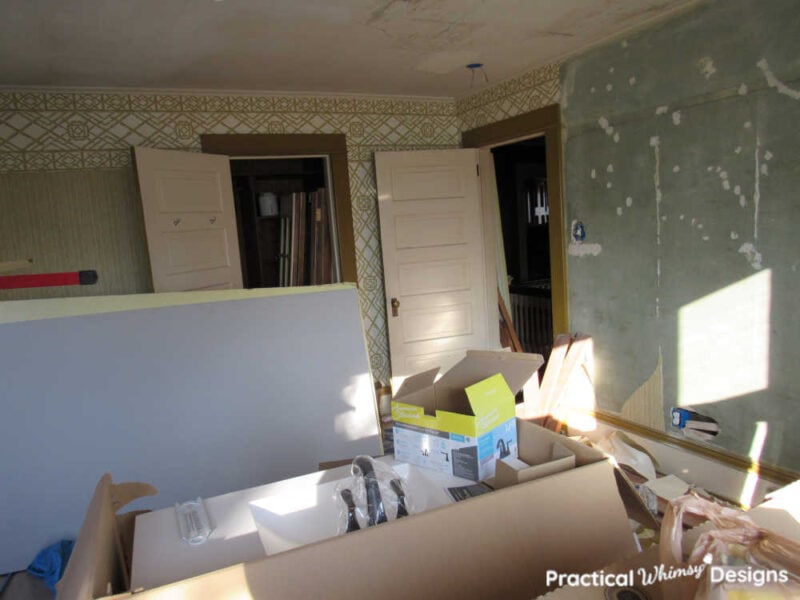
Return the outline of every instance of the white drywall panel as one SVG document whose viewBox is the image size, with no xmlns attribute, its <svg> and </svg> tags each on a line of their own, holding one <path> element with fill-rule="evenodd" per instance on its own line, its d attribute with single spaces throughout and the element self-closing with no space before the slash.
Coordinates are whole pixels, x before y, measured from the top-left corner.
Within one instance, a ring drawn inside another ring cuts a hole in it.
<svg viewBox="0 0 800 600">
<path fill-rule="evenodd" d="M 356 289 L 338 286 L 326 291 L 152 308 L 0 324 L 0 457 L 0 573 L 25 568 L 43 546 L 63 538 L 76 536 L 98 478 L 111 471 L 116 481 L 137 480 L 154 484 L 161 493 L 149 502 L 141 500 L 135 507 L 162 507 L 199 496 L 211 496 L 315 471 L 319 462 L 381 452 L 377 415 Z"/>
</svg>

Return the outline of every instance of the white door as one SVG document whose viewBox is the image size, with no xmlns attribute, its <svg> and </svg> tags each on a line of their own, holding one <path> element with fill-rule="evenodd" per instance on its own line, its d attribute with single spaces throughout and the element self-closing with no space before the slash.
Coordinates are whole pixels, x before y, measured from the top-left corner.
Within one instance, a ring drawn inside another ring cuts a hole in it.
<svg viewBox="0 0 800 600">
<path fill-rule="evenodd" d="M 153 149 L 136 147 L 135 156 L 141 194 L 154 291 L 159 292 L 243 288 L 229 157 L 225 156 Z"/>
<path fill-rule="evenodd" d="M 375 154 L 391 365 L 394 384 L 400 378 L 434 367 L 441 367 L 444 372 L 463 357 L 467 349 L 498 348 L 497 331 L 492 332 L 490 322 L 497 329 L 497 304 L 490 304 L 487 298 L 496 298 L 494 267 L 487 264 L 482 216 L 477 149 L 398 152 L 379 152 Z M 491 278 L 487 277 L 487 269 L 491 269 Z"/>
</svg>

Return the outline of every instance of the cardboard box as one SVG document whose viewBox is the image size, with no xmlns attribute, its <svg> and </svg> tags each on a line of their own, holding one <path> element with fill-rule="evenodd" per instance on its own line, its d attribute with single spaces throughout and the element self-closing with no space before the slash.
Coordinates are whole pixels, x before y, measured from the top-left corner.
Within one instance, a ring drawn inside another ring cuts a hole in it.
<svg viewBox="0 0 800 600">
<path fill-rule="evenodd" d="M 136 597 L 142 600 L 160 599 L 255 598 L 301 599 L 319 597 L 361 600 L 423 598 L 533 598 L 547 591 L 546 572 L 553 569 L 563 572 L 592 572 L 610 560 L 620 559 L 637 552 L 626 511 L 646 510 L 633 489 L 616 478 L 614 468 L 602 453 L 563 437 L 562 443 L 575 453 L 575 468 L 375 527 L 315 543 L 247 563 L 241 563 L 149 590 L 137 590 Z M 100 479 L 59 591 L 59 599 L 127 598 L 132 595 L 127 583 L 130 560 L 130 517 L 116 515 L 116 511 L 140 491 L 143 484 L 113 484 L 108 474 Z M 517 433 L 521 444 L 534 435 L 559 440 L 561 436 L 520 420 Z"/>
<path fill-rule="evenodd" d="M 496 460 L 517 456 L 517 444 L 515 395 L 536 373 L 543 362 L 541 355 L 484 351 L 468 351 L 466 357 L 436 381 L 437 368 L 407 378 L 394 395 L 392 402 L 395 459 L 455 476 L 478 481 L 494 476 Z"/>
<path fill-rule="evenodd" d="M 519 451 L 519 459 L 504 459 L 497 462 L 495 478 L 491 485 L 497 489 L 536 479 L 573 468 L 575 464 L 575 454 L 563 444 L 547 439 L 543 436 L 532 436 L 530 441 L 524 449 L 520 444 Z"/>
</svg>

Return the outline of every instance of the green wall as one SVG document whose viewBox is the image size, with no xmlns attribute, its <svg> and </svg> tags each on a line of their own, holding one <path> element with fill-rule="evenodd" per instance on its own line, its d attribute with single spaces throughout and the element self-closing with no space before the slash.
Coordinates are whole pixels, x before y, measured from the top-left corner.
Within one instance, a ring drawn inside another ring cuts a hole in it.
<svg viewBox="0 0 800 600">
<path fill-rule="evenodd" d="M 796 433 L 800 391 L 800 320 L 796 316 L 800 287 L 800 197 L 800 6 L 796 0 L 727 0 L 707 3 L 662 24 L 578 57 L 562 65 L 562 105 L 566 133 L 565 170 L 568 223 L 582 221 L 587 235 L 582 243 L 570 243 L 568 265 L 572 329 L 590 333 L 595 337 L 597 399 L 601 407 L 630 414 L 679 436 L 670 423 L 670 407 L 687 404 L 718 420 L 723 430 L 713 442 L 739 453 L 800 470 L 800 440 Z M 658 393 L 636 391 L 647 382 L 659 382 Z M 761 434 L 767 437 L 759 453 Z"/>
</svg>

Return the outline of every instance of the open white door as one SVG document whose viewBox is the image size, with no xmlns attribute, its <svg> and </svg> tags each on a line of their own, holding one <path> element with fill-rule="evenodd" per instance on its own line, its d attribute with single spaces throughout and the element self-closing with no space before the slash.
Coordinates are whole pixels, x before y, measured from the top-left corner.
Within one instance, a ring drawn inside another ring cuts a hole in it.
<svg viewBox="0 0 800 600">
<path fill-rule="evenodd" d="M 493 319 L 489 317 L 489 297 L 496 299 L 494 265 L 487 265 L 482 218 L 477 149 L 396 152 L 377 152 L 375 156 L 384 270 L 388 328 L 393 384 L 400 378 L 434 367 L 446 370 L 462 358 L 467 349 L 498 348 L 497 332 L 490 332 L 490 322 L 497 323 L 497 310 L 493 307 Z M 491 288 L 487 287 L 487 271 L 491 267 Z"/>
<path fill-rule="evenodd" d="M 225 156 L 153 149 L 136 147 L 135 156 L 141 194 L 154 291 L 157 292 L 243 288 L 229 157 Z"/>
</svg>

